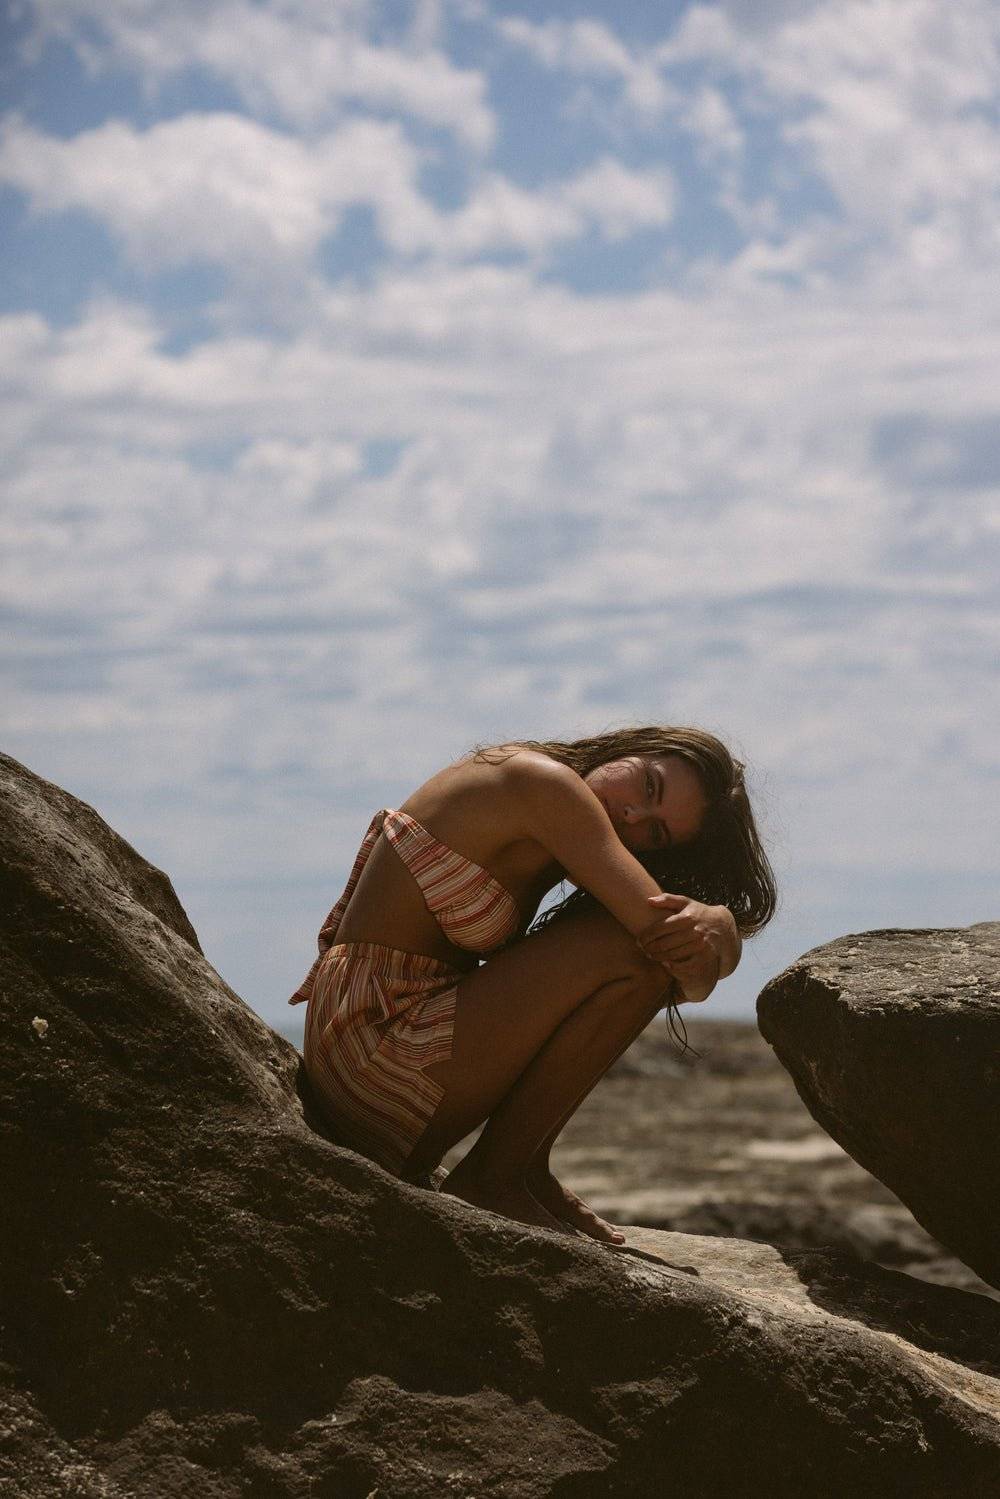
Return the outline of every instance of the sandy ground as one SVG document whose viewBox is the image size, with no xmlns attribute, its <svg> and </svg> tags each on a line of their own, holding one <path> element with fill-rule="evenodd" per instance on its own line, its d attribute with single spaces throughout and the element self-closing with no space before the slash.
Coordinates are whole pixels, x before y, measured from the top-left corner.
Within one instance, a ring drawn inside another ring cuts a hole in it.
<svg viewBox="0 0 1000 1499">
<path fill-rule="evenodd" d="M 555 1173 L 606 1217 L 616 1222 L 689 1232 L 761 1240 L 796 1247 L 832 1246 L 915 1276 L 1000 1299 L 1000 1295 L 929 1236 L 893 1194 L 855 1162 L 818 1127 L 798 1097 L 791 1080 L 751 1022 L 689 1020 L 688 1039 L 701 1058 L 679 1057 L 662 1019 L 658 1019 L 613 1068 L 568 1123 L 552 1156 Z M 450 1165 L 464 1152 L 461 1146 L 445 1162 Z"/>
</svg>

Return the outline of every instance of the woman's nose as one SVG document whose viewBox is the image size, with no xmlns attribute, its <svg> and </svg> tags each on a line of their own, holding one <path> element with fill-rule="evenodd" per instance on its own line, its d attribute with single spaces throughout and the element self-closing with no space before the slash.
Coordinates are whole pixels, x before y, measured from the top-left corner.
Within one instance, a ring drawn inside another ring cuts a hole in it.
<svg viewBox="0 0 1000 1499">
<path fill-rule="evenodd" d="M 623 810 L 623 816 L 625 821 L 630 824 L 639 821 L 646 815 L 645 811 L 642 807 L 631 804 L 627 804 Z"/>
</svg>

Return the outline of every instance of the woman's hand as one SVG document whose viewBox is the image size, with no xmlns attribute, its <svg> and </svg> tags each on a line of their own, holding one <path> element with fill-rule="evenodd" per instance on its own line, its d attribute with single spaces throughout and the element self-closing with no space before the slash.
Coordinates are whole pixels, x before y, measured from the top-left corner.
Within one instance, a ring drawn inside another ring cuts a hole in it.
<svg viewBox="0 0 1000 1499">
<path fill-rule="evenodd" d="M 677 981 L 687 1002 L 697 1002 L 707 998 L 720 978 L 732 972 L 739 960 L 741 943 L 732 914 L 723 906 L 710 906 L 685 896 L 666 893 L 650 898 L 649 904 L 662 912 L 650 926 L 639 933 L 637 940 L 648 956 L 661 963 Z"/>
</svg>

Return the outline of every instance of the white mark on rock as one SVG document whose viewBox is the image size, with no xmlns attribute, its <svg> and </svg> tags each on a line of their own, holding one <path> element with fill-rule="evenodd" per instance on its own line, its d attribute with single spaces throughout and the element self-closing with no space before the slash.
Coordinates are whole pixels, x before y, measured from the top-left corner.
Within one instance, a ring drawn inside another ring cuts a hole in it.
<svg viewBox="0 0 1000 1499">
<path fill-rule="evenodd" d="M 46 1034 L 48 1029 L 48 1021 L 41 1017 L 35 1016 L 32 1021 L 32 1026 L 38 1036 L 43 1038 Z"/>
</svg>

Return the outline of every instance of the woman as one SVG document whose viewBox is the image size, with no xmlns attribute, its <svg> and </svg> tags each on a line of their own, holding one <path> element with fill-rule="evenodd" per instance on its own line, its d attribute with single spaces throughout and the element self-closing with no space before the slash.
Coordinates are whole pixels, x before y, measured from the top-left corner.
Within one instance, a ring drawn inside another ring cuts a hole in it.
<svg viewBox="0 0 1000 1499">
<path fill-rule="evenodd" d="M 757 835 L 739 764 L 714 736 L 693 728 L 638 728 L 566 743 L 525 741 L 475 751 L 433 776 L 398 809 L 378 812 L 361 846 L 347 888 L 319 932 L 320 955 L 290 1004 L 308 1000 L 304 1049 L 306 1071 L 338 1137 L 408 1181 L 425 1182 L 449 1149 L 486 1120 L 478 1140 L 444 1182 L 442 1190 L 519 1221 L 622 1243 L 623 1236 L 556 1181 L 548 1166 L 551 1144 L 587 1093 L 664 1005 L 703 1001 L 740 960 L 741 937 L 759 930 L 775 911 L 775 882 Z M 579 889 L 527 932 L 544 896 L 566 878 Z"/>
</svg>

